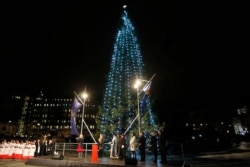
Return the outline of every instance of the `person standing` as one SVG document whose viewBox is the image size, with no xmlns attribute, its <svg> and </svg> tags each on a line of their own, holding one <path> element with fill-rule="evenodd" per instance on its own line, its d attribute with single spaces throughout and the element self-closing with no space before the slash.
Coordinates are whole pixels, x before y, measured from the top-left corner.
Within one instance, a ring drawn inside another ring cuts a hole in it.
<svg viewBox="0 0 250 167">
<path fill-rule="evenodd" d="M 76 138 L 77 142 L 78 142 L 77 146 L 76 151 L 78 154 L 78 159 L 82 159 L 84 148 L 83 147 L 83 143 L 85 136 L 82 134 L 80 134 L 80 136 Z"/>
<path fill-rule="evenodd" d="M 111 143 L 110 142 L 111 145 L 110 158 L 118 158 L 118 140 L 116 134 L 113 134 L 113 137 Z"/>
<path fill-rule="evenodd" d="M 54 143 L 52 139 L 49 139 L 47 149 L 47 155 L 53 155 L 54 151 L 54 147 L 55 147 Z"/>
<path fill-rule="evenodd" d="M 120 149 L 118 150 L 120 150 L 119 155 L 119 159 L 122 160 L 124 159 L 125 155 L 126 148 L 125 147 L 125 142 L 126 144 L 125 139 L 125 135 L 123 134 L 122 133 L 119 141 L 119 145 Z"/>
<path fill-rule="evenodd" d="M 41 143 L 40 139 L 37 139 L 35 142 L 36 148 L 35 153 L 35 157 L 42 155 L 41 154 Z"/>
<path fill-rule="evenodd" d="M 158 151 L 157 148 L 158 150 L 157 143 L 158 142 L 157 139 L 158 141 L 156 134 L 156 132 L 152 132 L 151 135 L 150 146 L 151 144 L 151 150 L 153 153 L 154 157 L 154 161 L 156 164 L 157 160 L 157 155 Z"/>
<path fill-rule="evenodd" d="M 145 161 L 145 152 L 146 142 L 146 138 L 144 132 L 140 132 L 140 135 L 138 143 L 140 152 L 141 160 L 139 161 Z"/>
<path fill-rule="evenodd" d="M 47 154 L 46 149 L 47 151 L 47 140 L 45 136 L 44 138 L 40 144 L 41 144 L 40 147 L 40 154 L 41 156 L 45 156 Z"/>
<path fill-rule="evenodd" d="M 23 140 L 19 141 L 19 142 L 17 146 L 17 149 L 15 151 L 15 159 L 21 159 L 22 157 L 24 145 Z"/>
<path fill-rule="evenodd" d="M 131 135 L 130 142 L 129 143 L 130 145 L 129 148 L 130 146 L 131 158 L 136 158 L 136 137 L 134 131 Z"/>
<path fill-rule="evenodd" d="M 104 134 L 100 134 L 99 137 L 98 141 L 99 151 L 98 153 L 99 157 L 102 157 L 103 153 L 104 139 Z"/>
<path fill-rule="evenodd" d="M 166 149 L 166 143 L 167 145 L 166 140 L 166 138 L 163 130 L 159 130 L 158 132 L 159 136 L 159 149 L 161 157 L 161 161 L 159 162 L 163 163 L 167 163 L 166 152 L 167 152 Z"/>
</svg>

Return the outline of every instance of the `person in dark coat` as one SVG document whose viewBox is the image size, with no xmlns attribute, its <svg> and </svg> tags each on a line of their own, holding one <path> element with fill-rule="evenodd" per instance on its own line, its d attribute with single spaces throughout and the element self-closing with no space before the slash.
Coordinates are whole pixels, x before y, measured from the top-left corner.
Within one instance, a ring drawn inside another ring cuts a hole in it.
<svg viewBox="0 0 250 167">
<path fill-rule="evenodd" d="M 144 134 L 144 132 L 140 132 L 140 135 L 138 143 L 140 152 L 141 160 L 139 161 L 145 161 L 145 153 L 146 149 L 145 151 L 146 143 L 146 138 Z"/>
<path fill-rule="evenodd" d="M 41 143 L 40 148 L 40 155 L 43 156 L 47 155 L 47 140 L 48 139 L 44 138 Z"/>
<path fill-rule="evenodd" d="M 167 153 L 166 147 L 167 149 L 167 144 L 166 137 L 163 130 L 159 130 L 158 133 L 159 137 L 158 135 L 159 146 L 159 150 L 161 157 L 161 161 L 159 162 L 163 163 L 167 163 L 167 159 L 166 155 L 167 157 L 166 151 Z"/>
<path fill-rule="evenodd" d="M 41 149 L 42 141 L 41 143 L 40 139 L 37 139 L 35 143 L 36 148 L 35 153 L 35 157 L 42 155 L 41 154 Z"/>
<path fill-rule="evenodd" d="M 98 156 L 101 157 L 103 156 L 103 152 L 104 142 L 104 134 L 100 134 L 99 137 L 98 141 L 98 145 L 99 149 Z"/>
<path fill-rule="evenodd" d="M 156 164 L 157 160 L 157 154 L 158 152 L 157 141 L 158 143 L 157 139 L 158 141 L 157 137 L 156 132 L 152 132 L 151 135 L 150 143 L 151 147 L 151 151 L 153 152 L 154 157 L 154 161 Z"/>
<path fill-rule="evenodd" d="M 55 146 L 53 141 L 51 138 L 48 142 L 47 151 L 47 155 L 53 155 Z"/>
<path fill-rule="evenodd" d="M 121 134 L 119 141 L 119 145 L 118 143 L 119 147 L 119 151 L 120 149 L 119 154 L 119 159 L 122 160 L 125 158 L 125 152 L 126 150 L 125 143 L 126 145 L 125 136 L 124 134 Z"/>
</svg>

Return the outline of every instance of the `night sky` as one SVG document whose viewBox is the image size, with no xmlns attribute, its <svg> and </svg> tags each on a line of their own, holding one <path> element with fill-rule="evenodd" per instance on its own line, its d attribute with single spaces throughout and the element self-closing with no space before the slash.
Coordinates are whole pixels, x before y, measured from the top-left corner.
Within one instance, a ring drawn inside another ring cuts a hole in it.
<svg viewBox="0 0 250 167">
<path fill-rule="evenodd" d="M 201 111 L 205 110 L 225 112 L 232 111 L 245 105 L 249 106 L 249 37 L 249 22 L 250 10 L 246 1 L 197 1 L 191 2 L 173 1 L 169 2 L 143 1 L 132 1 L 110 0 L 106 2 L 93 0 L 75 1 L 3 1 L 1 7 L 1 78 L 1 93 L 14 92 L 29 94 L 37 93 L 42 90 L 45 94 L 66 95 L 74 95 L 73 91 L 80 92 L 86 86 L 91 98 L 97 101 L 101 101 L 110 64 L 118 23 L 123 10 L 122 5 L 127 4 L 128 14 L 134 25 L 138 36 L 146 72 L 148 79 L 155 73 L 157 74 L 153 81 L 151 92 L 153 103 L 156 109 L 162 112 L 183 110 L 188 111 Z"/>
</svg>

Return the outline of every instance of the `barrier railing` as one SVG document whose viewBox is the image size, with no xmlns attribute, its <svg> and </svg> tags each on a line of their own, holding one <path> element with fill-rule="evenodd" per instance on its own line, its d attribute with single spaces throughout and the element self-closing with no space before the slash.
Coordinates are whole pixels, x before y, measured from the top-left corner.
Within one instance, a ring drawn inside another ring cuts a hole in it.
<svg viewBox="0 0 250 167">
<path fill-rule="evenodd" d="M 68 154 L 73 155 L 78 155 L 77 148 L 78 143 L 55 143 L 55 149 L 53 149 L 57 152 L 62 152 L 60 153 L 64 156 Z M 82 143 L 83 147 L 84 156 L 86 157 L 88 154 L 92 152 L 92 145 L 97 143 Z"/>
<path fill-rule="evenodd" d="M 76 156 L 76 158 L 78 154 L 77 149 L 77 147 L 78 143 L 57 143 L 59 142 L 55 143 L 55 150 L 56 152 L 60 151 L 63 156 L 67 155 L 70 156 Z M 169 143 L 167 147 L 167 154 L 170 155 L 180 155 L 183 159 L 184 157 L 183 144 L 181 143 Z M 89 156 L 92 152 L 92 145 L 97 143 L 82 143 L 83 145 L 83 154 L 85 157 Z M 104 147 L 104 155 L 109 156 L 110 148 L 110 144 L 106 143 Z M 147 153 L 150 154 L 150 150 L 148 150 Z M 128 147 L 127 149 L 129 149 Z M 98 149 L 97 151 L 99 151 Z"/>
</svg>

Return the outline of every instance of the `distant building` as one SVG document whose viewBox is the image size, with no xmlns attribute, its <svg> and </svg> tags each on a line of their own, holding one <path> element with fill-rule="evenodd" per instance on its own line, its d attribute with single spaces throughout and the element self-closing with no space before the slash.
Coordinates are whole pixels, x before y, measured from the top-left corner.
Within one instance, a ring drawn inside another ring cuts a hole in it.
<svg viewBox="0 0 250 167">
<path fill-rule="evenodd" d="M 242 107 L 237 109 L 237 116 L 233 119 L 233 123 L 235 132 L 235 134 L 239 135 L 243 135 L 244 137 L 244 135 L 249 134 L 250 124 L 250 113 L 248 111 L 246 106 Z"/>
<path fill-rule="evenodd" d="M 17 124 L 13 123 L 10 121 L 9 122 L 1 123 L 0 124 L 0 136 L 8 136 L 6 137 L 11 136 L 15 136 L 18 129 L 18 128 Z"/>
<path fill-rule="evenodd" d="M 10 135 L 17 134 L 22 135 L 20 136 L 26 135 L 30 136 L 31 135 L 38 135 L 49 134 L 56 135 L 61 137 L 65 137 L 71 135 L 71 126 L 70 121 L 73 99 L 75 97 L 49 97 L 44 95 L 42 91 L 36 97 L 32 97 L 26 96 L 20 98 L 22 102 L 22 106 L 19 106 L 18 111 L 12 113 L 20 115 L 18 120 L 16 123 L 16 127 L 10 133 L 9 127 L 7 128 L 8 123 L 0 126 L 0 134 Z M 92 132 L 96 132 L 96 122 L 95 118 L 97 113 L 97 107 L 86 102 L 85 105 L 84 119 L 89 128 Z M 76 125 L 78 130 L 80 131 L 82 116 L 82 108 L 80 108 L 78 113 L 76 117 Z M 86 126 L 83 126 L 83 133 L 88 133 Z"/>
</svg>

